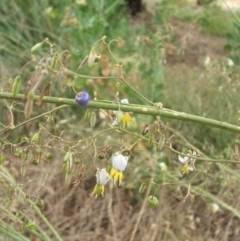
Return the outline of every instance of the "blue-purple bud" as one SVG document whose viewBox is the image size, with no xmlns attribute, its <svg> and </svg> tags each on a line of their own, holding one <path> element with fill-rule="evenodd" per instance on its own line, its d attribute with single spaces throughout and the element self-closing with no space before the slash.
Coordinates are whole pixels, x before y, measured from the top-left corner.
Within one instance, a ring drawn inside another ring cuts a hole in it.
<svg viewBox="0 0 240 241">
<path fill-rule="evenodd" d="M 75 99 L 77 103 L 78 104 L 84 106 L 88 105 L 89 101 L 90 101 L 90 97 L 88 93 L 85 91 L 81 91 L 76 95 Z"/>
</svg>

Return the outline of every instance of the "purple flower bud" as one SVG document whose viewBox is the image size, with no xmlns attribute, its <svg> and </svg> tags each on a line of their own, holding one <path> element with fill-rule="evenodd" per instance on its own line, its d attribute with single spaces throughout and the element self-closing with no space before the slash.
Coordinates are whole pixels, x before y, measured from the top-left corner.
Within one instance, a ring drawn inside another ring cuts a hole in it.
<svg viewBox="0 0 240 241">
<path fill-rule="evenodd" d="M 88 105 L 90 98 L 89 94 L 85 91 L 81 91 L 76 95 L 75 99 L 78 104 L 84 106 Z"/>
</svg>

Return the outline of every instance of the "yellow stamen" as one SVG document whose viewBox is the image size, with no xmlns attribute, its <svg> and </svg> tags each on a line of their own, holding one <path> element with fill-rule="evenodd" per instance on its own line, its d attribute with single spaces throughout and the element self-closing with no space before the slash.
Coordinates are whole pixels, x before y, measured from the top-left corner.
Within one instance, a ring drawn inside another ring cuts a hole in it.
<svg viewBox="0 0 240 241">
<path fill-rule="evenodd" d="M 102 185 L 98 183 L 97 183 L 94 188 L 93 193 L 92 191 L 91 197 L 94 193 L 95 194 L 95 198 L 97 198 L 98 195 L 101 194 L 103 198 L 104 194 L 104 189 L 105 191 L 104 185 Z"/>
<path fill-rule="evenodd" d="M 184 165 L 182 168 L 182 171 L 184 175 L 185 173 L 188 174 L 189 172 L 189 170 L 188 165 Z"/>
<path fill-rule="evenodd" d="M 123 128 L 124 127 L 129 127 L 132 123 L 132 119 L 130 115 L 128 114 L 124 114 L 122 117 Z"/>
<path fill-rule="evenodd" d="M 119 183 L 119 187 L 121 185 L 123 177 L 123 173 L 122 172 L 115 170 L 117 169 L 112 168 L 110 172 L 110 177 L 113 178 L 114 183 L 116 183 L 117 180 Z"/>
</svg>

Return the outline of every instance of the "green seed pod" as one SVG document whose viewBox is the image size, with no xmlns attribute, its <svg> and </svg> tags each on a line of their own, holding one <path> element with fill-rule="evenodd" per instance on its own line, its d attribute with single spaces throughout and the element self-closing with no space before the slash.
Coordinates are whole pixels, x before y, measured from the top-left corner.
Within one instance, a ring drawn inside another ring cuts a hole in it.
<svg viewBox="0 0 240 241">
<path fill-rule="evenodd" d="M 240 145 L 240 139 L 237 139 L 235 142 L 235 144 Z"/>
<path fill-rule="evenodd" d="M 35 159 L 34 159 L 31 164 L 37 166 L 39 165 L 39 161 Z"/>
<path fill-rule="evenodd" d="M 44 201 L 42 199 L 40 200 L 37 202 L 36 201 L 36 206 L 40 208 L 42 208 L 44 205 Z"/>
<path fill-rule="evenodd" d="M 46 158 L 49 162 L 50 161 L 53 159 L 53 154 L 51 153 L 47 153 Z"/>
<path fill-rule="evenodd" d="M 20 172 L 21 176 L 23 176 L 24 177 L 26 173 L 26 166 L 27 165 L 23 164 L 21 166 Z"/>
<path fill-rule="evenodd" d="M 31 140 L 32 143 L 39 144 L 41 142 L 42 138 L 42 134 L 39 130 L 39 132 L 35 133 Z"/>
<path fill-rule="evenodd" d="M 71 183 L 72 177 L 72 172 L 71 171 L 67 171 L 65 177 L 65 184 L 68 185 Z"/>
<path fill-rule="evenodd" d="M 39 154 L 42 154 L 43 152 L 43 148 L 37 148 L 36 152 Z"/>
<path fill-rule="evenodd" d="M 65 154 L 64 159 L 64 163 L 68 161 L 70 159 L 70 155 L 73 153 L 70 151 L 69 151 Z"/>
<path fill-rule="evenodd" d="M 120 86 L 120 82 L 117 82 L 115 86 L 116 90 L 119 91 Z"/>
<path fill-rule="evenodd" d="M 12 87 L 12 93 L 14 97 L 18 94 L 21 82 L 21 77 L 19 74 L 14 80 Z"/>
<path fill-rule="evenodd" d="M 23 149 L 21 148 L 16 148 L 15 155 L 17 157 L 19 157 L 23 155 Z"/>
<path fill-rule="evenodd" d="M 36 223 L 33 221 L 29 220 L 26 226 L 28 230 L 34 230 L 36 226 Z"/>
<path fill-rule="evenodd" d="M 92 112 L 90 116 L 90 127 L 94 128 L 93 127 L 95 126 L 96 122 L 96 113 L 94 112 Z"/>
<path fill-rule="evenodd" d="M 149 136 L 149 144 L 152 145 L 154 136 L 153 133 L 150 133 Z"/>
<path fill-rule="evenodd" d="M 162 150 L 163 147 L 165 143 L 165 135 L 164 134 L 162 135 L 161 136 L 158 143 L 157 149 L 158 151 Z"/>
<path fill-rule="evenodd" d="M 26 155 L 25 160 L 29 162 L 33 161 L 32 160 L 33 155 L 32 154 L 32 150 L 29 150 Z"/>
<path fill-rule="evenodd" d="M 157 197 L 150 195 L 147 200 L 147 202 L 150 207 L 154 207 L 158 205 L 159 201 L 158 201 Z"/>
<path fill-rule="evenodd" d="M 85 113 L 85 120 L 89 120 L 91 114 L 88 108 Z"/>
<path fill-rule="evenodd" d="M 56 65 L 58 61 L 58 53 L 54 53 L 54 55 L 51 60 L 51 68 L 54 69 L 55 69 Z"/>
<path fill-rule="evenodd" d="M 81 159 L 79 158 L 74 158 L 74 162 L 75 164 L 79 164 L 81 161 Z"/>
<path fill-rule="evenodd" d="M 146 187 L 146 183 L 142 183 L 139 189 L 139 193 L 141 194 L 145 191 Z"/>
<path fill-rule="evenodd" d="M 117 124 L 120 125 L 122 121 L 123 113 L 120 109 L 119 109 L 116 116 L 117 120 Z"/>
<path fill-rule="evenodd" d="M 65 155 L 63 163 L 63 171 L 67 171 L 67 172 L 71 170 L 73 162 L 72 157 L 72 152 L 70 151 L 68 151 Z"/>
<path fill-rule="evenodd" d="M 42 47 L 43 43 L 44 42 L 42 42 L 35 44 L 31 49 L 31 53 L 33 53 L 37 51 Z"/>
</svg>

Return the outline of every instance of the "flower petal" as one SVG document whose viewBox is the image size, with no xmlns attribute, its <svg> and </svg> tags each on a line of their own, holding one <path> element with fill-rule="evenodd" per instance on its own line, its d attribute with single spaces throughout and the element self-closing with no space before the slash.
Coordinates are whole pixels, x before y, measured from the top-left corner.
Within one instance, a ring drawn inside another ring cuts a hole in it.
<svg viewBox="0 0 240 241">
<path fill-rule="evenodd" d="M 188 161 L 189 157 L 185 156 L 183 157 L 179 155 L 178 158 L 179 161 L 184 164 Z"/>
<path fill-rule="evenodd" d="M 117 170 L 118 171 L 123 172 L 125 170 L 128 163 L 129 156 L 128 158 L 128 156 L 124 156 L 121 154 L 116 154 L 118 155 L 113 155 L 111 159 L 112 160 L 112 164 L 113 168 Z"/>
<path fill-rule="evenodd" d="M 98 170 L 96 174 L 96 182 L 102 185 L 104 185 L 109 181 L 110 177 L 108 173 L 105 168 Z"/>
<path fill-rule="evenodd" d="M 129 103 L 128 99 L 122 99 L 121 102 L 123 104 L 129 104 Z"/>
</svg>

